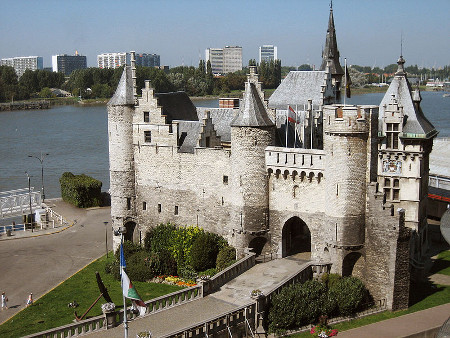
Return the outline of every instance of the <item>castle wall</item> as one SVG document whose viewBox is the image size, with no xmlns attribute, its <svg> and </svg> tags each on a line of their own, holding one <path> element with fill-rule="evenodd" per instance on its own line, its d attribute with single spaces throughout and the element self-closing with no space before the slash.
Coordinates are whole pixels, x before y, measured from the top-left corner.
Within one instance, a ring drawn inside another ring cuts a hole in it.
<svg viewBox="0 0 450 338">
<path fill-rule="evenodd" d="M 161 223 L 172 222 L 178 225 L 199 225 L 205 229 L 228 237 L 230 230 L 230 212 L 232 200 L 230 176 L 230 152 L 219 148 L 196 148 L 194 154 L 188 153 L 178 153 L 176 147 L 142 145 L 135 146 L 136 178 L 136 204 L 137 214 L 141 231 L 144 231 Z M 144 210 L 144 201 L 146 210 Z"/>
<path fill-rule="evenodd" d="M 409 263 L 409 248 L 410 232 L 409 228 L 405 227 L 404 216 L 404 209 L 391 208 L 383 204 L 383 192 L 376 192 L 376 185 L 372 184 L 369 190 L 368 207 L 366 221 L 366 244 L 365 248 L 366 258 L 366 275 L 363 279 L 371 294 L 375 300 L 386 299 L 388 308 L 394 310 L 407 308 L 409 299 L 409 286 L 410 282 Z"/>
</svg>

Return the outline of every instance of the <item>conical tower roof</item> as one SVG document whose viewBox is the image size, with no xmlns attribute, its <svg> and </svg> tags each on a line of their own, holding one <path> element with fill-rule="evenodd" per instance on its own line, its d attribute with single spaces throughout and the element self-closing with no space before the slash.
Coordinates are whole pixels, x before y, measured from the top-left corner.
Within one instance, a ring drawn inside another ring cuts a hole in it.
<svg viewBox="0 0 450 338">
<path fill-rule="evenodd" d="M 399 107 L 401 107 L 405 118 L 402 132 L 400 137 L 405 138 L 412 138 L 427 139 L 435 137 L 438 133 L 435 128 L 425 116 L 420 105 L 421 99 L 420 92 L 417 90 L 413 93 L 404 68 L 405 61 L 401 55 L 397 62 L 398 66 L 398 69 L 385 95 L 380 104 L 379 113 L 379 124 L 382 125 L 382 123 L 386 108 L 393 99 L 397 102 Z"/>
<path fill-rule="evenodd" d="M 331 61 L 330 66 L 330 70 L 332 75 L 343 75 L 344 73 L 339 61 L 339 56 L 340 56 L 337 44 L 336 33 L 335 29 L 333 13 L 332 4 L 330 6 L 330 12 L 327 33 L 325 45 L 322 55 L 323 60 L 321 65 L 320 70 L 325 70 L 327 66 L 327 60 Z"/>
<path fill-rule="evenodd" d="M 233 127 L 240 127 L 244 126 L 255 127 L 263 127 L 274 126 L 274 124 L 269 117 L 265 106 L 257 90 L 256 85 L 252 82 L 246 82 L 244 97 L 242 103 L 241 108 L 237 116 L 232 120 L 231 125 Z"/>
<path fill-rule="evenodd" d="M 133 92 L 134 86 L 133 88 L 132 70 L 130 66 L 125 66 L 120 80 L 116 90 L 113 96 L 107 104 L 113 106 L 128 105 L 135 105 L 134 93 Z"/>
</svg>

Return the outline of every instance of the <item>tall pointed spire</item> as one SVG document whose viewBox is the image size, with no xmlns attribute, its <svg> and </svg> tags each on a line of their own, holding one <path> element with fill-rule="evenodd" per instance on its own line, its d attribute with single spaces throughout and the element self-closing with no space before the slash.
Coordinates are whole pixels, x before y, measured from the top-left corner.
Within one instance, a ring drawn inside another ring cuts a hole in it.
<svg viewBox="0 0 450 338">
<path fill-rule="evenodd" d="M 330 12 L 327 33 L 325 47 L 322 53 L 322 59 L 323 57 L 322 64 L 319 70 L 325 70 L 327 65 L 327 61 L 330 60 L 331 64 L 330 68 L 332 76 L 343 76 L 344 72 L 339 62 L 339 55 L 340 57 L 339 51 L 337 45 L 336 33 L 335 29 L 333 13 L 332 2 L 330 4 Z"/>
</svg>

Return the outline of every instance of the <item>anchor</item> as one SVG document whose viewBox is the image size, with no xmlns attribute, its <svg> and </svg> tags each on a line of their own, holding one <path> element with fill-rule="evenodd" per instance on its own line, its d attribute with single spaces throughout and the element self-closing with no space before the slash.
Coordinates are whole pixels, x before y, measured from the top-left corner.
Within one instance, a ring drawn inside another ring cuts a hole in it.
<svg viewBox="0 0 450 338">
<path fill-rule="evenodd" d="M 96 278 L 98 286 L 100 291 L 100 295 L 97 298 L 81 317 L 78 317 L 77 313 L 75 310 L 74 314 L 77 321 L 81 321 L 100 299 L 103 296 L 108 303 L 112 303 L 112 301 L 106 288 L 101 279 L 99 272 L 96 272 Z"/>
</svg>

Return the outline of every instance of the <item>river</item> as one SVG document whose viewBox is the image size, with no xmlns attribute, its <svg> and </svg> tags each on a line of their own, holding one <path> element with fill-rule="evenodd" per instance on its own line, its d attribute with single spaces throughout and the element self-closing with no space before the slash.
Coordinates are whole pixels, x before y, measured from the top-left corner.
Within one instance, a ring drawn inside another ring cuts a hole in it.
<svg viewBox="0 0 450 338">
<path fill-rule="evenodd" d="M 24 188 L 28 186 L 26 170 L 31 177 L 31 185 L 37 190 L 41 190 L 41 165 L 38 159 L 27 155 L 40 157 L 41 152 L 50 154 L 44 157 L 44 181 L 46 198 L 60 197 L 59 179 L 63 172 L 69 171 L 75 174 L 85 174 L 93 177 L 103 182 L 102 190 L 106 191 L 109 187 L 107 123 L 107 114 L 105 105 L 99 106 L 57 106 L 47 110 L 32 110 L 0 112 L 0 192 L 15 189 Z M 442 92 L 422 92 L 422 108 L 428 118 L 440 132 L 439 137 L 450 137 L 450 98 L 442 98 Z M 383 97 L 384 93 L 375 93 L 354 96 L 346 102 L 356 104 L 378 104 Z M 218 100 L 195 100 L 194 104 L 198 106 L 218 107 Z"/>
</svg>

